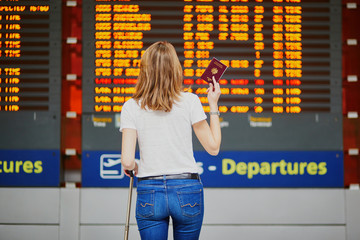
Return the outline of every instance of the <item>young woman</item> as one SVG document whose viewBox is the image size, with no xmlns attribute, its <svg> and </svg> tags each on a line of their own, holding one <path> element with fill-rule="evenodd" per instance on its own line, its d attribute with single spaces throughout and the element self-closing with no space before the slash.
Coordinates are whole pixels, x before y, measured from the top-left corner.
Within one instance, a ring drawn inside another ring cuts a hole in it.
<svg viewBox="0 0 360 240">
<path fill-rule="evenodd" d="M 202 225 L 204 209 L 203 202 L 203 187 L 198 172 L 198 167 L 193 156 L 192 135 L 192 129 L 207 152 L 212 155 L 218 155 L 221 141 L 221 134 L 218 107 L 217 103 L 220 96 L 220 86 L 214 79 L 208 90 L 208 100 L 210 108 L 210 127 L 207 122 L 205 114 L 200 101 L 197 95 L 182 91 L 183 71 L 174 47 L 169 42 L 156 42 L 145 51 L 141 59 L 140 71 L 136 87 L 136 93 L 123 106 L 121 116 L 122 146 L 122 165 L 124 170 L 133 170 L 138 179 L 137 190 L 136 218 L 141 238 L 158 240 L 167 239 L 168 234 L 169 218 L 172 217 L 174 240 L 187 239 L 185 240 L 198 239 Z M 140 155 L 139 165 L 134 161 L 137 140 L 139 145 Z"/>
</svg>

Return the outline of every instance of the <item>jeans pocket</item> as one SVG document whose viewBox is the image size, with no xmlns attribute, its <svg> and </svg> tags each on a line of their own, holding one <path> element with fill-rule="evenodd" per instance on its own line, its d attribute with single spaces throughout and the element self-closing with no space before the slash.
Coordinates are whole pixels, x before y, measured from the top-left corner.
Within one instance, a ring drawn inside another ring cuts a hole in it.
<svg viewBox="0 0 360 240">
<path fill-rule="evenodd" d="M 203 206 L 202 207 L 203 203 L 202 198 L 203 194 L 202 189 L 197 189 L 199 190 L 187 191 L 181 191 L 177 192 L 178 197 L 183 215 L 189 217 L 194 217 L 200 214 L 201 214 Z"/>
<path fill-rule="evenodd" d="M 144 191 L 138 191 L 137 194 L 137 198 L 136 215 L 140 217 L 150 217 L 154 215 L 154 204 L 155 190 L 148 190 Z"/>
</svg>

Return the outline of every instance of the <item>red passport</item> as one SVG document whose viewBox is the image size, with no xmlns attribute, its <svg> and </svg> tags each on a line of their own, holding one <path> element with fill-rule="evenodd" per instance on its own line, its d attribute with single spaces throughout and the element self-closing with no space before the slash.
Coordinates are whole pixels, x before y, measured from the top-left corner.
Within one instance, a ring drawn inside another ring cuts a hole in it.
<svg viewBox="0 0 360 240">
<path fill-rule="evenodd" d="M 212 77 L 214 76 L 216 81 L 218 82 L 226 70 L 227 68 L 227 66 L 219 61 L 218 59 L 214 58 L 210 61 L 210 62 L 208 66 L 205 70 L 201 77 L 201 78 L 209 83 L 212 83 Z"/>
</svg>

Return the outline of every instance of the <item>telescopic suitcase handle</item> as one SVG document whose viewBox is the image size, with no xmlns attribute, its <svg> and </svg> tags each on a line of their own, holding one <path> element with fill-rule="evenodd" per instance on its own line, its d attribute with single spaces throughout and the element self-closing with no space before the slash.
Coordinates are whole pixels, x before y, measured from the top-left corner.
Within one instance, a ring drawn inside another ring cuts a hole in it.
<svg viewBox="0 0 360 240">
<path fill-rule="evenodd" d="M 126 218 L 125 229 L 124 236 L 124 240 L 128 240 L 129 228 L 130 214 L 131 210 L 132 192 L 134 179 L 134 175 L 133 171 L 130 171 L 126 170 L 126 171 L 130 176 L 129 192 L 128 197 L 127 213 Z"/>
</svg>

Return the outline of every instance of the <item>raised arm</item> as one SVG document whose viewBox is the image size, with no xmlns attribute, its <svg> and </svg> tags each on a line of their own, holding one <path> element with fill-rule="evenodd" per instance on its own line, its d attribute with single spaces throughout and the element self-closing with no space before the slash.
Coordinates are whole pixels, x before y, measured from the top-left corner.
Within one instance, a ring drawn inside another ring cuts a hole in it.
<svg viewBox="0 0 360 240">
<path fill-rule="evenodd" d="M 217 83 L 213 76 L 213 83 L 211 83 L 207 91 L 208 93 L 208 99 L 210 110 L 210 127 L 206 120 L 201 121 L 193 124 L 193 128 L 196 135 L 202 145 L 207 152 L 212 155 L 217 155 L 220 149 L 221 139 L 221 131 L 219 118 L 218 111 L 218 100 L 220 96 L 221 92 L 219 83 Z"/>
</svg>

